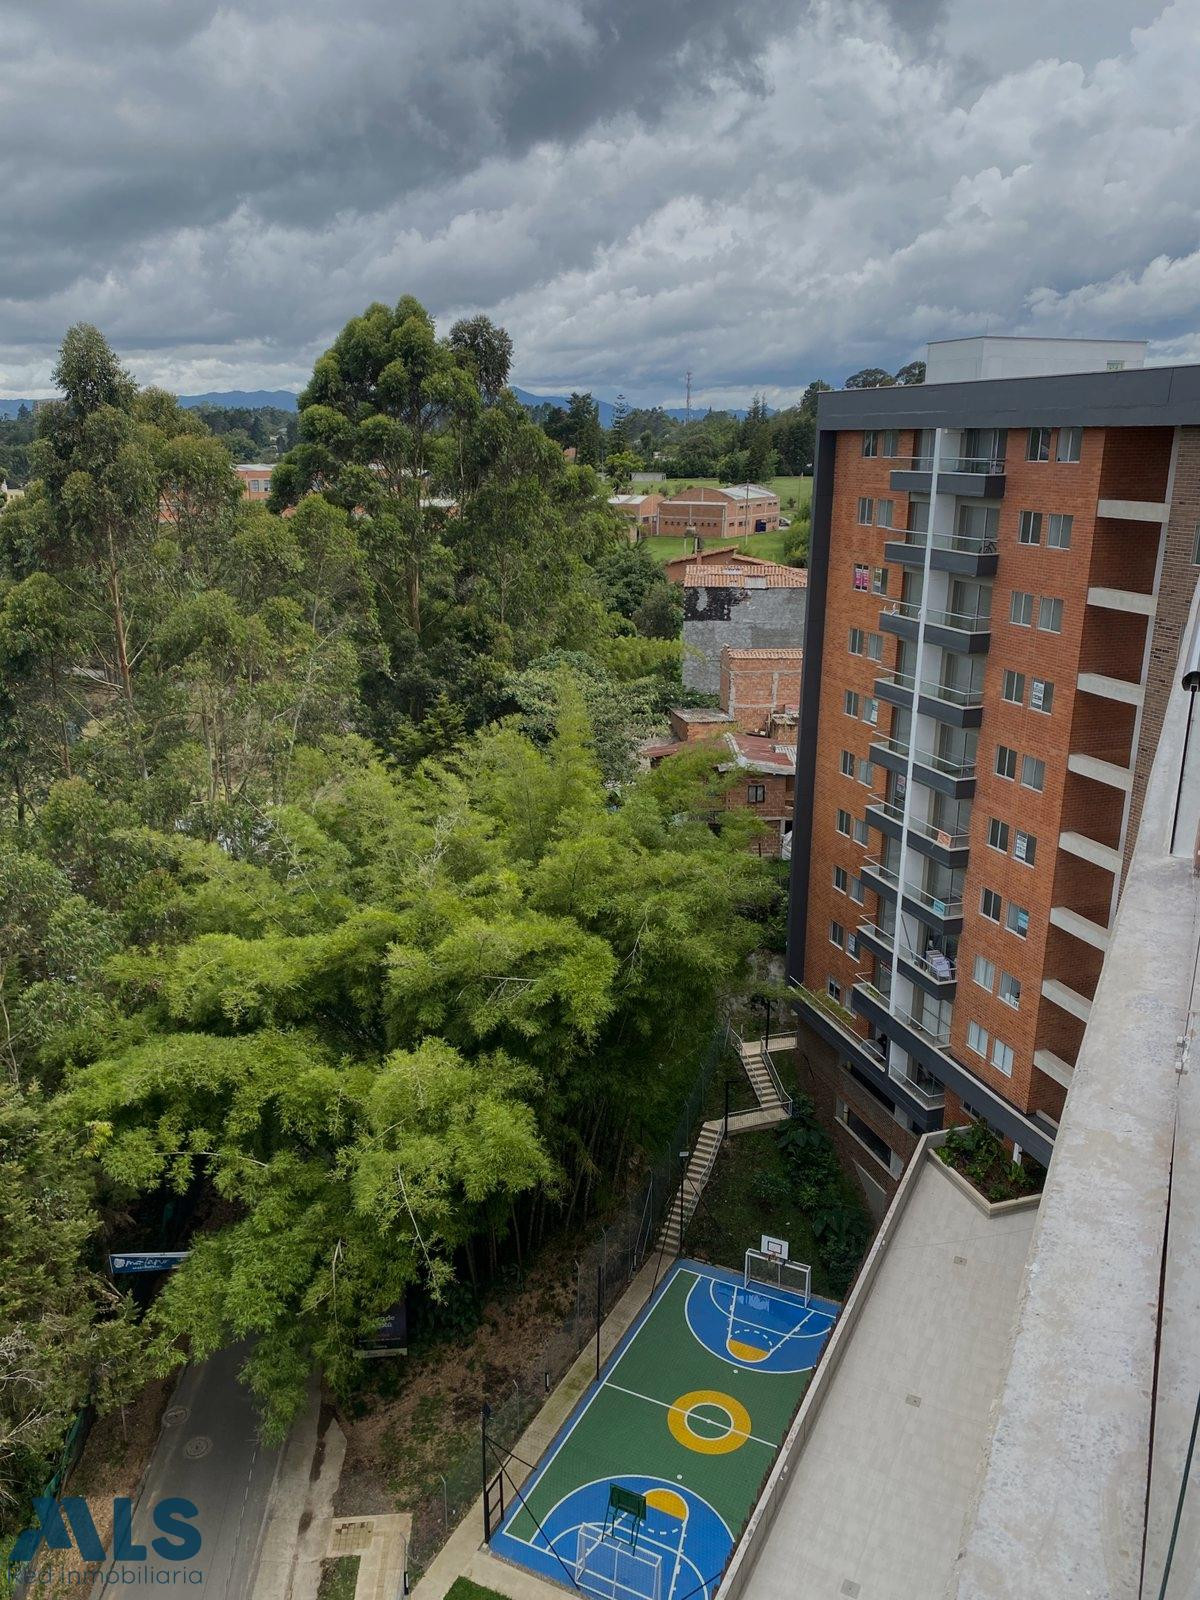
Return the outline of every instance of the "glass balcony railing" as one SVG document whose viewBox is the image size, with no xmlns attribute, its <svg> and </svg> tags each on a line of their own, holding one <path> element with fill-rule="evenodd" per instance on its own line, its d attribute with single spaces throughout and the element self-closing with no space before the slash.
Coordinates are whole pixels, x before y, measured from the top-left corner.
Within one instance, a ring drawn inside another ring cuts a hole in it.
<svg viewBox="0 0 1200 1600">
<path fill-rule="evenodd" d="M 921 694 L 963 708 L 981 707 L 983 703 L 982 689 L 963 688 L 955 685 L 926 679 L 920 685 Z M 914 690 L 916 682 L 914 675 L 895 670 L 879 676 L 878 682 L 891 684 L 910 693 Z"/>
<path fill-rule="evenodd" d="M 924 549 L 927 544 L 931 544 L 933 549 L 978 555 L 983 554 L 996 554 L 998 550 L 996 535 L 934 534 L 931 539 L 926 530 L 910 529 L 898 530 L 899 537 L 892 540 L 914 548 Z"/>
<path fill-rule="evenodd" d="M 955 960 L 936 950 L 931 950 L 924 956 L 907 947 L 900 951 L 901 962 L 920 970 L 936 983 L 951 988 L 957 983 L 957 965 Z M 891 949 L 894 941 L 894 929 L 876 921 L 869 920 L 858 923 L 857 932 Z"/>
<path fill-rule="evenodd" d="M 924 612 L 926 624 L 968 633 L 991 632 L 991 614 L 967 613 L 928 609 Z M 923 607 L 920 601 L 896 600 L 881 610 L 881 619 L 890 616 L 899 616 L 911 621 L 918 621 Z"/>
<path fill-rule="evenodd" d="M 979 475 L 992 475 L 1003 474 L 1005 470 L 1005 458 L 988 455 L 978 456 L 943 456 L 938 463 L 939 472 Z M 929 472 L 933 470 L 933 455 L 917 455 L 900 464 L 907 470 Z"/>
<path fill-rule="evenodd" d="M 950 1037 L 950 1022 L 929 1022 L 912 1014 L 892 998 L 890 981 L 882 985 L 861 979 L 855 986 L 871 998 L 899 1022 L 937 1049 L 944 1049 L 948 1046 Z"/>
<path fill-rule="evenodd" d="M 952 832 L 939 826 L 935 823 L 909 815 L 907 821 L 908 829 L 948 849 L 966 848 L 969 843 L 969 833 L 965 830 Z M 897 823 L 904 823 L 903 809 L 880 796 L 871 796 L 868 802 L 867 811 L 876 810 L 886 815 Z"/>
<path fill-rule="evenodd" d="M 915 762 L 920 765 L 956 778 L 966 779 L 975 778 L 977 762 L 975 757 L 943 755 L 918 749 L 915 755 Z M 907 758 L 909 751 L 909 742 L 888 736 L 875 736 L 871 742 L 874 746 L 888 750 L 895 755 Z"/>
</svg>

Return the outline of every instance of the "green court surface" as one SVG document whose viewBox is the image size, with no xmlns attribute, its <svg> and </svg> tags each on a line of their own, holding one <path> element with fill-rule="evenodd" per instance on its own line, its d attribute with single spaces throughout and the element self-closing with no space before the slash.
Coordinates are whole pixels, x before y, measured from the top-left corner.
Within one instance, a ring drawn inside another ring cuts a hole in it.
<svg viewBox="0 0 1200 1600">
<path fill-rule="evenodd" d="M 831 1303 L 742 1283 L 741 1275 L 691 1262 L 678 1262 L 614 1352 L 519 1493 L 507 1493 L 504 1521 L 490 1543 L 493 1551 L 556 1581 L 613 1600 L 677 1600 L 713 1592 L 794 1415 L 838 1309 Z M 636 1557 L 602 1549 L 618 1566 L 604 1571 L 579 1565 L 589 1530 L 603 1530 L 613 1484 L 647 1497 L 647 1520 L 637 1531 Z"/>
</svg>

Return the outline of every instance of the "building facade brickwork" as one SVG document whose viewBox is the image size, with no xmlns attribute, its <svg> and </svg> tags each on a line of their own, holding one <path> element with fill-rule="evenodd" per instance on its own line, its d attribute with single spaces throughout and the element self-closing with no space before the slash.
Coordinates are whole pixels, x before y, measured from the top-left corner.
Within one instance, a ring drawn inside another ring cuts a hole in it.
<svg viewBox="0 0 1200 1600">
<path fill-rule="evenodd" d="M 810 582 L 821 625 L 811 619 L 803 672 L 789 967 L 815 1098 L 849 1160 L 848 1108 L 882 1137 L 902 1167 L 916 1129 L 976 1117 L 1038 1160 L 1047 1160 L 1101 968 L 1196 577 L 1200 512 L 1200 382 L 1162 384 L 1159 423 L 1122 403 L 1124 373 L 956 385 L 914 396 L 832 396 L 820 406 Z M 907 408 L 921 425 L 873 427 L 877 412 L 899 425 Z"/>
</svg>

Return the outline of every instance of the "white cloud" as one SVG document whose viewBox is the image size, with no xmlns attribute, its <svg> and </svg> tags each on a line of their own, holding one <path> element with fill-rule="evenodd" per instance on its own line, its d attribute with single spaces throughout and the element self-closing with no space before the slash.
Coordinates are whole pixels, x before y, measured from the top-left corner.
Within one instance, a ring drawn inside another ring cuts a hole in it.
<svg viewBox="0 0 1200 1600">
<path fill-rule="evenodd" d="M 579 385 L 675 402 L 688 366 L 703 400 L 742 402 L 753 387 L 784 401 L 818 373 L 834 378 L 862 364 L 899 365 L 932 337 L 977 330 L 1149 335 L 1158 355 L 1192 354 L 1200 318 L 1200 173 L 1195 162 L 1200 35 L 1190 0 L 1069 0 L 1039 29 L 1029 0 L 1009 0 L 1002 29 L 990 0 L 949 0 L 943 8 L 853 0 L 636 3 L 632 0 L 453 0 L 399 21 L 392 0 L 294 0 L 178 0 L 167 19 L 153 0 L 126 0 L 130 34 L 73 36 L 26 13 L 16 34 L 0 125 L 0 167 L 8 222 L 0 238 L 0 392 L 44 389 L 56 338 L 75 317 L 99 322 L 143 378 L 183 388 L 299 386 L 335 329 L 370 300 L 415 292 L 441 317 L 483 308 L 514 333 L 518 382 L 552 392 Z"/>
</svg>

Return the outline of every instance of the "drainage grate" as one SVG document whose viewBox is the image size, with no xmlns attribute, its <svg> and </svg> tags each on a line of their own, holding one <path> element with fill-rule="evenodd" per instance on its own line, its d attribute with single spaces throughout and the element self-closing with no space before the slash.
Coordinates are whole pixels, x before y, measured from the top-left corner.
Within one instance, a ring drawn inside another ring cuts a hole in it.
<svg viewBox="0 0 1200 1600">
<path fill-rule="evenodd" d="M 956 1255 L 952 1258 L 955 1265 L 967 1265 L 967 1260 L 966 1256 Z"/>
<path fill-rule="evenodd" d="M 212 1450 L 212 1439 L 206 1436 L 195 1436 L 187 1441 L 183 1452 L 186 1457 L 193 1460 L 200 1459 L 206 1456 Z"/>
<path fill-rule="evenodd" d="M 177 1405 L 169 1407 L 163 1414 L 163 1426 L 175 1426 L 186 1420 L 189 1415 L 189 1410 L 186 1406 Z"/>
<path fill-rule="evenodd" d="M 859 1583 L 849 1579 L 843 1581 L 840 1592 L 844 1596 L 849 1597 L 849 1600 L 855 1600 L 860 1594 L 861 1587 Z"/>
<path fill-rule="evenodd" d="M 912 1393 L 906 1394 L 906 1404 L 913 1407 L 920 1407 L 922 1402 L 921 1397 Z"/>
</svg>

